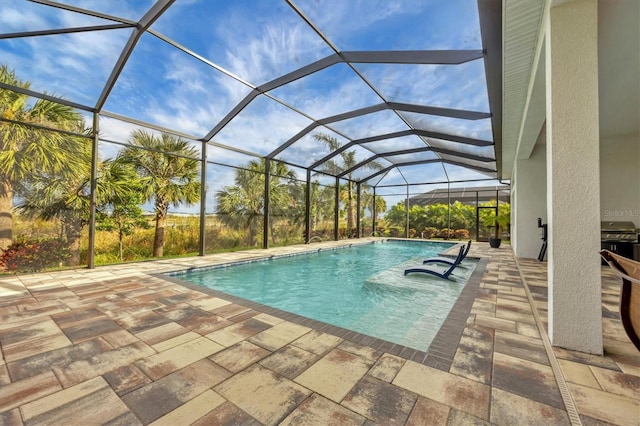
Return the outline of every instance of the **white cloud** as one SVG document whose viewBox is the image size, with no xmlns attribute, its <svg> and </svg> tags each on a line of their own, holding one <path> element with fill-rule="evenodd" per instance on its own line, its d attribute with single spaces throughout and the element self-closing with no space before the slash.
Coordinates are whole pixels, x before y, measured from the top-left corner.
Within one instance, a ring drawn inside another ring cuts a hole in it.
<svg viewBox="0 0 640 426">
<path fill-rule="evenodd" d="M 285 20 L 265 23 L 261 27 L 259 22 L 237 22 L 237 26 L 232 23 L 219 29 L 219 34 L 226 47 L 225 54 L 226 65 L 231 72 L 256 85 L 264 83 L 316 60 L 328 53 L 318 37 L 304 24 L 299 21 Z M 247 26 L 254 27 L 246 30 Z"/>
<path fill-rule="evenodd" d="M 396 15 L 412 13 L 418 13 L 426 5 L 426 1 L 418 1 L 398 0 L 394 1 L 384 0 L 375 1 L 369 0 L 352 0 L 331 2 L 331 13 L 326 13 L 326 9 L 330 6 L 325 2 L 301 2 L 300 6 L 303 11 L 308 13 L 321 29 L 326 30 L 330 34 L 340 37 L 356 33 L 366 28 L 370 28 L 377 23 Z"/>
<path fill-rule="evenodd" d="M 4 32 L 16 32 L 33 30 L 46 28 L 46 19 L 30 8 L 23 4 L 22 3 L 20 9 L 13 7 L 18 3 L 14 2 L 10 5 L 6 1 L 0 10 L 0 27 L 2 27 Z"/>
<path fill-rule="evenodd" d="M 134 68 L 132 59 L 117 84 L 117 93 L 124 96 L 109 101 L 108 107 L 118 107 L 117 112 L 197 136 L 205 135 L 250 91 L 246 86 L 180 52 L 176 52 L 145 62 L 145 55 L 158 53 L 151 49 L 147 52 L 138 45 L 133 55 L 139 55 Z M 314 32 L 285 6 L 280 5 L 273 14 L 256 14 L 255 19 L 247 21 L 248 11 L 237 12 L 232 5 L 230 16 L 212 18 L 212 41 L 197 40 L 209 48 L 209 54 L 235 74 L 257 85 L 312 62 L 332 52 Z M 22 58 L 12 49 L 2 55 L 14 63 L 21 78 L 34 81 L 34 88 L 62 94 L 71 99 L 93 105 L 130 34 L 129 30 L 41 37 L 12 41 L 22 53 Z M 452 72 L 444 72 L 445 67 L 396 65 L 379 66 L 359 65 L 369 80 L 391 100 L 467 109 L 486 110 L 486 92 L 483 75 L 476 66 L 461 66 Z M 360 44 L 367 35 L 375 37 L 384 33 L 386 22 L 423 13 L 430 3 L 425 1 L 381 1 L 372 6 L 371 0 L 331 2 L 331 14 L 326 12 L 327 3 L 300 2 L 301 8 L 329 35 Z M 381 102 L 358 77 L 330 69 L 292 83 L 281 90 L 283 99 L 317 119 Z M 215 137 L 215 141 L 263 154 L 269 153 L 310 123 L 307 119 L 272 102 L 257 98 Z M 354 139 L 408 128 L 393 113 L 386 111 L 330 125 Z M 49 14 L 36 14 L 36 6 L 20 12 L 21 25 L 37 28 L 86 25 L 96 20 L 79 14 L 57 11 L 53 8 L 37 6 Z M 152 2 L 100 2 L 99 6 L 89 0 L 73 2 L 81 7 L 101 7 L 104 12 L 129 17 L 141 17 L 148 9 Z M 282 155 L 290 161 L 306 165 L 323 155 L 323 147 L 306 138 Z M 135 125 L 115 121 L 102 127 L 110 139 L 126 140 Z M 456 42 L 466 46 L 477 43 L 477 30 L 467 27 L 453 32 Z M 3 5 L 0 9 L 0 25 L 9 29 L 19 13 L 15 7 Z M 437 120 L 433 124 L 474 136 L 484 130 L 479 126 L 450 125 Z M 220 153 L 216 161 L 246 164 L 249 158 Z M 154 76 L 153 81 L 145 81 L 146 76 Z M 172 7 L 183 7 L 185 3 L 178 3 Z M 279 13 L 285 8 L 289 13 Z"/>
</svg>

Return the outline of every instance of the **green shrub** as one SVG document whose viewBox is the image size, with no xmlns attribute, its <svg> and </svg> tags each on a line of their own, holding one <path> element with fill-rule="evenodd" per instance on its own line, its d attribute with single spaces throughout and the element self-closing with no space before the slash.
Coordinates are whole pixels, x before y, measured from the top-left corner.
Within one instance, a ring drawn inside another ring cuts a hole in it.
<svg viewBox="0 0 640 426">
<path fill-rule="evenodd" d="M 0 257 L 0 266 L 4 271 L 13 272 L 37 272 L 49 268 L 60 267 L 70 256 L 70 252 L 63 242 L 58 239 L 41 239 L 21 237 L 14 241 L 6 250 L 2 250 Z"/>
<path fill-rule="evenodd" d="M 390 227 L 389 232 L 389 236 L 392 237 L 399 237 L 404 236 L 404 229 L 400 227 Z"/>
<path fill-rule="evenodd" d="M 444 228 L 440 230 L 438 236 L 441 238 L 449 239 L 454 237 L 455 234 L 453 229 Z"/>
<path fill-rule="evenodd" d="M 423 233 L 423 237 L 427 239 L 430 239 L 438 235 L 438 229 L 434 227 L 425 227 Z"/>
<path fill-rule="evenodd" d="M 454 233 L 456 239 L 462 240 L 466 240 L 469 239 L 469 231 L 466 229 L 456 229 Z"/>
</svg>

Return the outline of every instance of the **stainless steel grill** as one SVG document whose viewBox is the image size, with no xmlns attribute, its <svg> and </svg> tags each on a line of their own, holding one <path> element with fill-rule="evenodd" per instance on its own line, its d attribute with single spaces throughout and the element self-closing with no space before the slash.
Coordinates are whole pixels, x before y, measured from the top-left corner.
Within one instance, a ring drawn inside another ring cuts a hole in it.
<svg viewBox="0 0 640 426">
<path fill-rule="evenodd" d="M 623 242 L 638 243 L 638 234 L 634 223 L 630 221 L 601 221 L 601 242 Z"/>
</svg>

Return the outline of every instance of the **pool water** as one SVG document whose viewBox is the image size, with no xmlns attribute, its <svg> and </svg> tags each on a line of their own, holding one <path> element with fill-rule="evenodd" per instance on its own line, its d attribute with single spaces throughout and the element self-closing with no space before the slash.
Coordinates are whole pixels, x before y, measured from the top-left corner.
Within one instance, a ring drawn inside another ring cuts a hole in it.
<svg viewBox="0 0 640 426">
<path fill-rule="evenodd" d="M 467 281 L 476 264 L 473 260 L 466 260 L 455 270 L 451 281 L 424 274 L 403 275 L 404 269 L 421 264 L 423 259 L 437 254 L 451 247 L 452 243 L 443 243 L 388 240 L 380 242 L 337 249 L 323 250 L 309 254 L 284 257 L 198 271 L 190 271 L 180 275 L 181 279 L 239 297 L 419 350 L 426 351 Z"/>
</svg>

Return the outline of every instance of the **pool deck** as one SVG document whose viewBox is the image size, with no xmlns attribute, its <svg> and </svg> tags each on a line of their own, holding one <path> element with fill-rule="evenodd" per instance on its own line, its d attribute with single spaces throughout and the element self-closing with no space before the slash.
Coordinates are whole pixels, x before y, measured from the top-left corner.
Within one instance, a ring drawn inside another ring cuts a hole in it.
<svg viewBox="0 0 640 426">
<path fill-rule="evenodd" d="M 493 250 L 485 243 L 473 243 L 469 256 L 486 259 L 476 286 L 447 319 L 430 350 L 424 354 L 358 334 L 210 292 L 203 292 L 157 274 L 185 269 L 333 247 L 346 242 L 325 243 L 249 251 L 38 274 L 0 277 L 0 425 L 67 424 L 175 425 L 246 424 L 407 424 L 531 424 L 640 425 L 640 355 L 625 335 L 618 316 L 619 279 L 606 267 L 602 267 L 604 356 L 589 355 L 549 346 L 545 331 L 547 319 L 546 263 L 514 258 L 509 245 Z"/>
</svg>

